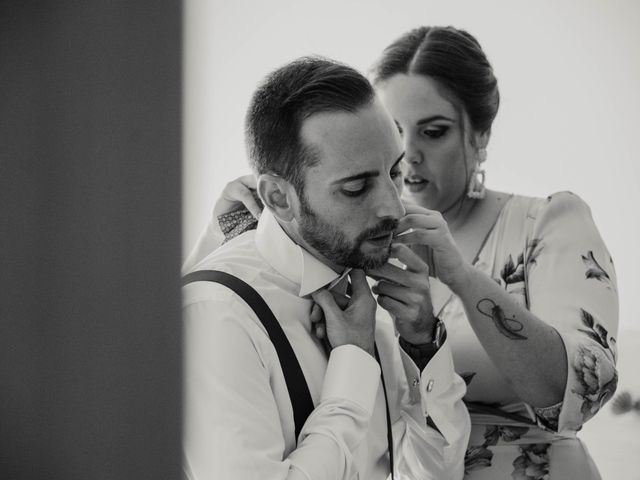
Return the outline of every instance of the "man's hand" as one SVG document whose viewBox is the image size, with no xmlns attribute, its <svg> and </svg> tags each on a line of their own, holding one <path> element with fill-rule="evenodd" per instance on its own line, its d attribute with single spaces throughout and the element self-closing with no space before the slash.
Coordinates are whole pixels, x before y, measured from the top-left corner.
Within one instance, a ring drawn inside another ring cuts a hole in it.
<svg viewBox="0 0 640 480">
<path fill-rule="evenodd" d="M 393 243 L 391 251 L 391 258 L 397 258 L 407 269 L 388 263 L 379 268 L 367 271 L 367 275 L 377 280 L 377 284 L 371 290 L 378 295 L 377 301 L 379 305 L 390 313 L 395 322 L 396 328 L 402 338 L 409 342 L 417 345 L 431 342 L 435 323 L 429 285 L 429 269 L 426 263 L 406 245 Z"/>
<path fill-rule="evenodd" d="M 363 271 L 354 269 L 349 273 L 352 289 L 352 295 L 347 301 L 345 306 L 340 306 L 341 301 L 337 300 L 331 292 L 325 289 L 319 290 L 312 294 L 313 299 L 322 309 L 325 321 L 324 330 L 327 339 L 334 348 L 342 345 L 351 344 L 361 348 L 370 354 L 374 353 L 375 320 L 376 302 L 372 294 Z M 319 317 L 317 310 L 314 316 Z"/>
</svg>

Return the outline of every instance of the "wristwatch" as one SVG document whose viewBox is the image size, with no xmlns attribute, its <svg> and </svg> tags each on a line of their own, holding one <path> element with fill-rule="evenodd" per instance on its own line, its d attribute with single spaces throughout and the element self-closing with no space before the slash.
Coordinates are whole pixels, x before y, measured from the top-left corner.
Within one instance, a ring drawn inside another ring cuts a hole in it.
<svg viewBox="0 0 640 480">
<path fill-rule="evenodd" d="M 414 360 L 421 372 L 443 343 L 446 338 L 446 330 L 444 324 L 440 319 L 436 317 L 433 332 L 432 341 L 427 343 L 417 345 L 407 341 L 402 337 L 399 338 L 400 347 Z"/>
</svg>

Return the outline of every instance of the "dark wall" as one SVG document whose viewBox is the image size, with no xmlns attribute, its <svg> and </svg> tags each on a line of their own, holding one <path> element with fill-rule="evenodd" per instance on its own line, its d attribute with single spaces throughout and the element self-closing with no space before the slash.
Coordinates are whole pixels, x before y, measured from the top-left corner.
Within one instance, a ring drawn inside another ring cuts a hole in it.
<svg viewBox="0 0 640 480">
<path fill-rule="evenodd" d="M 148 0 L 6 1 L 0 1 L 0 473 L 2 479 L 174 479 L 180 477 L 181 329 L 179 287 L 180 231 L 180 154 L 181 2 Z"/>
</svg>

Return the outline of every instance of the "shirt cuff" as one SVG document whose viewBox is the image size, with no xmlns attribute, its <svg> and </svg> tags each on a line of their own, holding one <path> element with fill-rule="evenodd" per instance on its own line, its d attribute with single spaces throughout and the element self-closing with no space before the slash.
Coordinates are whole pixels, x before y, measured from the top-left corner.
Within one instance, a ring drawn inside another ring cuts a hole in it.
<svg viewBox="0 0 640 480">
<path fill-rule="evenodd" d="M 421 372 L 434 356 L 438 349 L 435 343 L 431 343 L 420 345 L 414 345 L 407 341 L 401 336 L 399 338 L 399 342 L 401 349 L 411 357 Z"/>
<path fill-rule="evenodd" d="M 410 396 L 412 403 L 420 402 L 425 416 L 429 416 L 448 443 L 453 442 L 460 434 L 460 426 L 457 418 L 461 413 L 457 410 L 463 409 L 462 399 L 466 392 L 466 386 L 463 380 L 455 373 L 449 341 L 446 339 L 430 361 L 421 372 L 406 352 L 401 351 L 402 359 L 409 384 Z"/>
<path fill-rule="evenodd" d="M 380 366 L 372 356 L 360 348 L 353 345 L 343 345 L 333 349 L 330 355 L 323 386 L 321 397 L 321 401 L 333 398 L 341 398 L 354 402 L 372 415 L 380 379 Z"/>
</svg>

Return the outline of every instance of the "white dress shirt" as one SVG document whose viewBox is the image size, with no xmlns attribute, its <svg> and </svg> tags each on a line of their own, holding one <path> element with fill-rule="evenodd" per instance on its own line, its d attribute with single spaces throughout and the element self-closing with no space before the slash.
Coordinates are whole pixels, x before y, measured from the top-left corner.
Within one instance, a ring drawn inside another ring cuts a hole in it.
<svg viewBox="0 0 640 480">
<path fill-rule="evenodd" d="M 219 270 L 235 275 L 256 289 L 274 313 L 292 346 L 306 379 L 315 408 L 305 423 L 296 442 L 291 402 L 275 349 L 257 316 L 240 298 L 224 286 L 210 282 L 195 282 L 184 287 L 185 356 L 184 385 L 184 426 L 185 474 L 191 479 L 304 479 L 308 480 L 341 479 L 381 480 L 389 477 L 386 412 L 379 365 L 374 358 L 358 347 L 345 345 L 333 349 L 329 357 L 311 331 L 309 316 L 312 303 L 310 293 L 329 284 L 340 276 L 291 240 L 281 228 L 271 213 L 265 210 L 255 231 L 246 232 L 227 243 L 187 270 Z M 444 343 L 421 373 L 410 358 L 399 347 L 393 324 L 387 313 L 379 307 L 376 324 L 376 338 L 386 385 L 394 438 L 395 474 L 397 479 L 462 479 L 463 461 L 470 429 L 469 416 L 462 402 L 466 387 L 461 378 L 455 374 L 448 342 Z M 427 414 L 440 432 L 426 426 Z"/>
</svg>

